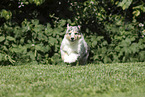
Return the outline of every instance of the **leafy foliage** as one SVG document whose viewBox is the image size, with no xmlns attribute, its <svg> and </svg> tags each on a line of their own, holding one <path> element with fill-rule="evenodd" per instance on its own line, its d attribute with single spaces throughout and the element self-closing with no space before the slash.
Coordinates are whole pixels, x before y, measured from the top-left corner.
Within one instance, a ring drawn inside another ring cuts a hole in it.
<svg viewBox="0 0 145 97">
<path fill-rule="evenodd" d="M 140 0 L 139 1 L 127 0 L 107 0 L 109 1 L 103 0 L 86 0 L 82 1 L 70 0 L 69 1 L 63 0 L 15 0 L 11 1 L 2 1 L 0 5 L 0 24 L 1 22 L 0 31 L 0 61 L 2 65 L 21 63 L 27 62 L 44 63 L 53 63 L 57 64 L 57 63 L 61 62 L 59 48 L 65 32 L 66 24 L 69 23 L 72 25 L 82 25 L 82 32 L 84 35 L 87 42 L 91 48 L 90 57 L 89 61 L 98 63 L 103 62 L 103 63 L 118 62 L 124 62 L 145 61 L 145 45 L 144 47 L 145 39 L 145 26 L 144 28 L 145 12 L 144 1 Z"/>
<path fill-rule="evenodd" d="M 64 31 L 63 27 L 66 21 L 62 19 L 59 25 L 62 25 L 57 28 L 52 29 L 50 24 L 46 24 L 48 25 L 45 27 L 43 25 L 39 24 L 39 21 L 37 20 L 32 20 L 30 21 L 24 20 L 21 25 L 21 27 L 17 25 L 17 26 L 12 27 L 13 25 L 9 23 L 4 23 L 4 24 L 1 30 L 4 32 L 2 34 L 1 32 L 0 43 L 1 41 L 0 48 L 2 49 L 1 54 L 3 56 L 5 56 L 5 60 L 3 57 L 0 58 L 0 61 L 4 62 L 7 61 L 11 62 L 11 63 L 19 61 L 20 62 L 29 62 L 33 61 L 42 62 L 48 63 L 48 61 L 51 61 L 54 62 L 58 60 L 51 58 L 53 55 L 53 57 L 56 56 L 60 57 L 59 53 L 58 55 L 59 49 L 59 45 L 62 39 L 63 33 L 59 33 Z M 7 32 L 8 30 L 8 34 Z"/>
</svg>

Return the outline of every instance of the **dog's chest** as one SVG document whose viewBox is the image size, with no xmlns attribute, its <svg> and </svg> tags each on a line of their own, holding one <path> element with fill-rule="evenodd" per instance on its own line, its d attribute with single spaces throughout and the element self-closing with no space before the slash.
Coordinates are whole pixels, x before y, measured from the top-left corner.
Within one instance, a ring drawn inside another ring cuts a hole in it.
<svg viewBox="0 0 145 97">
<path fill-rule="evenodd" d="M 64 46 L 64 50 L 67 51 L 68 54 L 75 53 L 79 53 L 79 46 L 78 42 L 75 43 L 67 45 Z"/>
</svg>

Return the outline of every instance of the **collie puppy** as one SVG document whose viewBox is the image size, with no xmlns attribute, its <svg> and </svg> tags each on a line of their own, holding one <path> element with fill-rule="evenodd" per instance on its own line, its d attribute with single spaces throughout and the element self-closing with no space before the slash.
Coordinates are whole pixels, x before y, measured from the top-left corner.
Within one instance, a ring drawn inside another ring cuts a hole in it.
<svg viewBox="0 0 145 97">
<path fill-rule="evenodd" d="M 79 25 L 77 26 L 69 26 L 69 24 L 67 24 L 67 30 L 63 39 L 60 47 L 61 55 L 62 60 L 66 63 L 68 63 L 72 65 L 78 64 L 81 65 L 85 65 L 87 61 L 89 54 L 89 47 L 84 39 L 84 38 L 80 30 L 80 26 Z"/>
</svg>

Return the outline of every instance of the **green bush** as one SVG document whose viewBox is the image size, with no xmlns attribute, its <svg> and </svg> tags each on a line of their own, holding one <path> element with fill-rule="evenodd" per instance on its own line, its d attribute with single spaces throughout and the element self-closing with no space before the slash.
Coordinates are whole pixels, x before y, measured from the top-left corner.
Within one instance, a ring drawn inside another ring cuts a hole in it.
<svg viewBox="0 0 145 97">
<path fill-rule="evenodd" d="M 55 63 L 59 61 L 60 61 L 60 54 L 58 54 L 63 35 L 65 34 L 63 33 L 65 29 L 63 29 L 64 25 L 66 24 L 66 20 L 63 20 L 59 21 L 58 27 L 53 29 L 49 23 L 45 26 L 41 24 L 40 24 L 38 20 L 33 20 L 29 21 L 25 19 L 20 26 L 14 24 L 14 25 L 10 23 L 4 23 L 4 24 L 1 29 L 2 33 L 0 35 L 0 48 L 1 50 L 0 55 L 1 53 L 0 61 L 4 63 L 8 63 L 8 65 L 10 61 L 11 63 L 20 62 L 34 62 L 51 63 L 51 62 Z"/>
<path fill-rule="evenodd" d="M 98 1 L 100 0 L 87 0 L 83 2 L 72 2 L 71 10 L 74 10 L 75 17 L 73 21 L 77 24 L 81 24 L 83 27 L 83 31 L 85 35 L 86 33 L 86 38 L 88 39 L 88 43 L 91 47 L 91 56 L 90 61 L 97 62 L 101 62 L 105 63 L 112 62 L 128 62 L 141 61 L 145 61 L 144 58 L 145 58 L 145 54 L 144 49 L 145 51 L 145 46 L 143 45 L 145 40 L 144 37 L 145 36 L 144 29 L 144 23 L 141 23 L 140 18 L 142 17 L 143 21 L 144 20 L 143 15 L 144 17 L 144 10 L 143 3 L 139 2 L 134 2 L 131 0 L 124 0 L 121 2 L 113 0 L 105 1 L 107 0 Z M 140 27 L 138 26 L 141 25 Z"/>
<path fill-rule="evenodd" d="M 9 2 L 3 1 L 0 5 L 0 24 L 1 22 L 0 31 L 0 65 L 27 63 L 28 62 L 42 63 L 53 64 L 57 64 L 61 62 L 60 53 L 60 48 L 61 42 L 65 33 L 66 28 L 66 24 L 69 23 L 72 25 L 81 25 L 82 31 L 85 37 L 85 39 L 89 45 L 91 49 L 90 53 L 89 62 L 102 63 L 120 62 L 124 62 L 145 61 L 145 29 L 144 25 L 145 15 L 145 10 L 144 3 L 139 1 L 136 2 L 132 0 L 107 0 L 109 1 L 103 0 L 86 0 L 82 1 L 70 0 L 69 1 L 63 0 L 48 0 L 50 1 L 42 0 L 13 0 L 16 2 L 7 1 Z"/>
</svg>

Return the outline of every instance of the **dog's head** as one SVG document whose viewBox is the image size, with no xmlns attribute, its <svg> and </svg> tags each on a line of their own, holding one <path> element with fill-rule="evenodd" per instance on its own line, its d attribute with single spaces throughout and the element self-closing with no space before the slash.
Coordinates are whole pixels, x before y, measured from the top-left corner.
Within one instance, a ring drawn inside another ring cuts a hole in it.
<svg viewBox="0 0 145 97">
<path fill-rule="evenodd" d="M 80 39 L 82 35 L 82 33 L 80 31 L 80 25 L 76 26 L 69 26 L 69 24 L 67 24 L 67 30 L 65 35 L 68 40 L 72 42 L 73 42 Z"/>
</svg>

